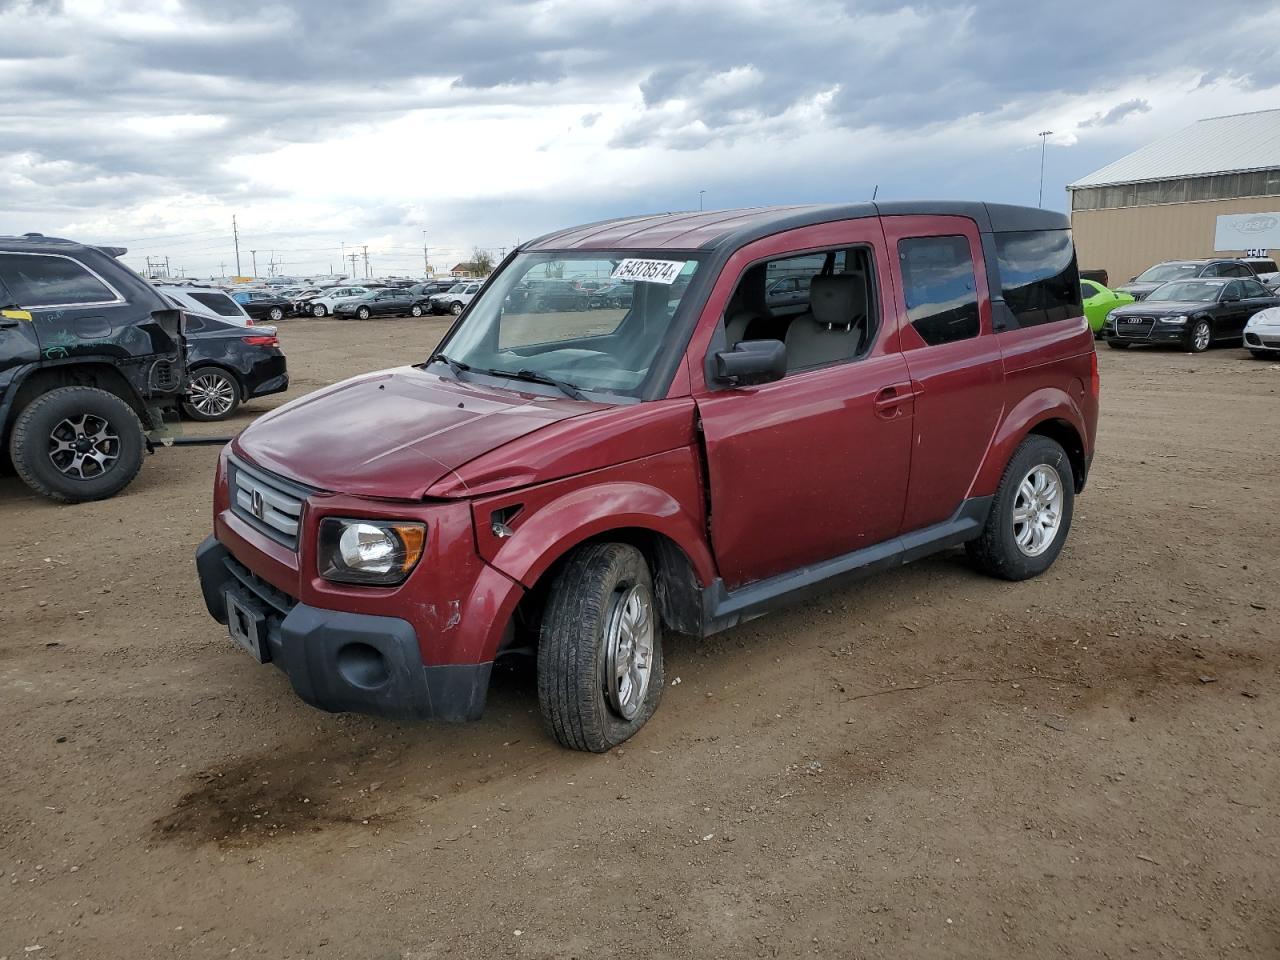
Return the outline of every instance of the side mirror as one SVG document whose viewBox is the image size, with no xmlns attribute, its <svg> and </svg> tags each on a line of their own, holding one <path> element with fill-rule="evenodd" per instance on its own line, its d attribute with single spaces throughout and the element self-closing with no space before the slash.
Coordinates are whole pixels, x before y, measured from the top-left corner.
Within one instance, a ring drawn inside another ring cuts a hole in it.
<svg viewBox="0 0 1280 960">
<path fill-rule="evenodd" d="M 782 379 L 787 371 L 786 346 L 781 340 L 748 340 L 737 343 L 732 351 L 722 351 L 715 354 L 716 379 L 720 382 L 737 387 L 765 384 Z"/>
<path fill-rule="evenodd" d="M 1131 283 L 1136 282 L 1137 279 L 1135 275 L 1135 277 L 1131 277 L 1127 282 Z"/>
</svg>

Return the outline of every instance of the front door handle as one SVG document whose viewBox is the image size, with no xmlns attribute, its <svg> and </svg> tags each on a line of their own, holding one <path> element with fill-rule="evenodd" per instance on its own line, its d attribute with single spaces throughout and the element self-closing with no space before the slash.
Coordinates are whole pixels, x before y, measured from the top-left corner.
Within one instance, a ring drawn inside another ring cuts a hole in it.
<svg viewBox="0 0 1280 960">
<path fill-rule="evenodd" d="M 911 401 L 923 391 L 908 382 L 888 386 L 881 389 L 874 398 L 873 405 L 877 415 L 885 419 L 891 419 L 899 414 L 901 406 Z"/>
</svg>

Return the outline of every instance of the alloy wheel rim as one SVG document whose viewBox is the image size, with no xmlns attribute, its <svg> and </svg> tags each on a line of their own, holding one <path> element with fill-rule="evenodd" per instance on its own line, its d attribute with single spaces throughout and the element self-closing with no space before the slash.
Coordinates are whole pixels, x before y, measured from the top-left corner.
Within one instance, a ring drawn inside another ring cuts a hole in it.
<svg viewBox="0 0 1280 960">
<path fill-rule="evenodd" d="M 1060 476 L 1054 468 L 1046 464 L 1040 464 L 1030 470 L 1018 486 L 1013 507 L 1012 522 L 1014 540 L 1019 550 L 1027 557 L 1039 557 L 1055 542 L 1062 521 L 1064 494 Z"/>
<path fill-rule="evenodd" d="M 119 459 L 121 448 L 120 438 L 107 419 L 91 414 L 81 414 L 62 419 L 50 432 L 48 454 L 52 463 L 61 474 L 80 480 L 93 480 L 106 474 Z"/>
<path fill-rule="evenodd" d="M 190 391 L 190 404 L 202 414 L 208 416 L 219 416 L 228 412 L 234 403 L 234 392 L 231 383 L 218 374 L 202 374 L 192 380 Z"/>
<path fill-rule="evenodd" d="M 321 305 L 316 305 L 312 310 L 313 316 L 319 317 L 323 317 L 325 313 L 325 308 Z"/>
<path fill-rule="evenodd" d="M 1199 350 L 1203 350 L 1208 347 L 1210 338 L 1210 332 L 1208 324 L 1202 321 L 1196 327 L 1193 333 L 1195 347 Z"/>
<path fill-rule="evenodd" d="M 630 721 L 638 714 L 646 698 L 652 672 L 655 632 L 651 593 L 645 584 L 636 584 L 616 592 L 604 632 L 605 655 L 603 691 L 608 705 L 622 719 Z"/>
</svg>

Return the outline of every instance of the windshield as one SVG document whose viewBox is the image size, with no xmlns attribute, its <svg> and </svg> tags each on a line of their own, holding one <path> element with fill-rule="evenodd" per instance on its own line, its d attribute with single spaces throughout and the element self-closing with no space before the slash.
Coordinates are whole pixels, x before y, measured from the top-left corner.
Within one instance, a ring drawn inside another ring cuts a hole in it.
<svg viewBox="0 0 1280 960">
<path fill-rule="evenodd" d="M 1198 264 L 1160 264 L 1149 269 L 1136 278 L 1136 282 L 1161 282 L 1195 276 L 1199 268 Z"/>
<path fill-rule="evenodd" d="M 630 252 L 553 252 L 520 253 L 471 304 L 468 314 L 442 349 L 449 359 L 479 372 L 532 374 L 580 389 L 638 397 L 699 261 L 682 253 L 649 258 Z M 618 294 L 607 298 L 594 297 L 577 284 L 585 280 L 616 283 Z"/>
<path fill-rule="evenodd" d="M 1156 289 L 1146 300 L 1168 302 L 1173 301 L 1216 301 L 1219 292 L 1227 281 L 1196 280 L 1198 281 L 1180 281 L 1167 283 Z"/>
</svg>

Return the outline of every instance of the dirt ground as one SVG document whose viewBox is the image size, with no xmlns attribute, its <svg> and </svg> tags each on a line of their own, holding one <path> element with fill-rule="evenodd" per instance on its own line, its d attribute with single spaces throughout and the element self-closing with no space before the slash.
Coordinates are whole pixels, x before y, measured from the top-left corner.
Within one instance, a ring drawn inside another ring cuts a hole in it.
<svg viewBox="0 0 1280 960">
<path fill-rule="evenodd" d="M 956 551 L 702 641 L 669 640 L 664 704 L 642 734 L 605 757 L 564 752 L 542 734 L 531 675 L 498 672 L 485 719 L 467 726 L 414 726 L 317 712 L 298 701 L 280 672 L 251 663 L 202 609 L 191 555 L 209 529 L 214 447 L 159 452 L 119 499 L 71 508 L 45 503 L 8 478 L 0 489 L 0 958 L 315 957 L 421 960 L 438 957 L 769 957 L 946 958 L 1280 956 L 1280 664 L 1276 484 L 1279 369 L 1231 348 L 1206 354 L 1102 350 L 1103 416 L 1096 463 L 1065 552 L 1047 577 L 1014 586 L 975 575 Z M 291 322 L 280 327 L 298 394 L 338 378 L 425 355 L 445 321 Z M 276 400 L 250 403 L 229 427 L 238 429 Z"/>
</svg>

